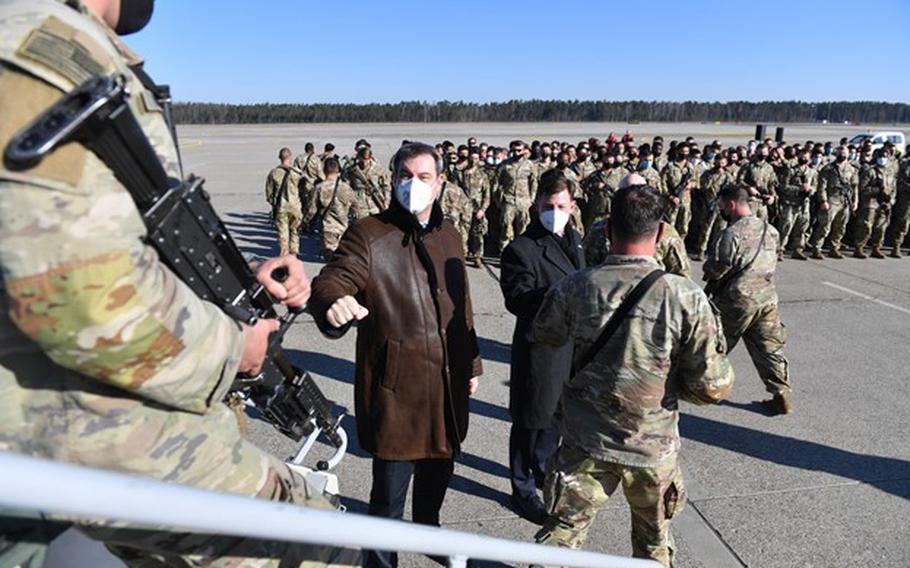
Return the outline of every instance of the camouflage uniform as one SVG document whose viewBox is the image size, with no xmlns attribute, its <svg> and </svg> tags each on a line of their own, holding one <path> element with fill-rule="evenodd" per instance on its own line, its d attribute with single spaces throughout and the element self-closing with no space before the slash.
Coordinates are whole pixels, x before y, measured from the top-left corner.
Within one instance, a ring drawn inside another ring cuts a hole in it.
<svg viewBox="0 0 910 568">
<path fill-rule="evenodd" d="M 910 228 L 910 157 L 904 159 L 901 165 L 898 178 L 897 197 L 894 213 L 892 217 L 892 226 L 891 230 L 894 241 L 891 256 L 896 257 L 900 257 L 900 248 L 904 241 Z"/>
<path fill-rule="evenodd" d="M 669 521 L 680 514 L 687 499 L 677 461 L 680 442 L 677 428 L 679 399 L 699 404 L 717 403 L 732 389 L 734 375 L 725 354 L 726 348 L 719 322 L 703 292 L 689 279 L 670 274 L 663 276 L 631 312 L 607 346 L 565 383 L 561 402 L 563 443 L 551 461 L 544 491 L 550 517 L 535 538 L 539 543 L 580 548 L 596 515 L 621 482 L 632 512 L 632 554 L 670 565 L 674 548 Z M 562 280 L 546 295 L 532 328 L 532 341 L 556 347 L 572 340 L 577 360 L 585 355 L 621 301 L 643 277 L 659 266 L 653 258 L 634 256 L 609 256 L 603 265 L 578 272 Z"/>
<path fill-rule="evenodd" d="M 670 223 L 674 225 L 684 241 L 688 232 L 688 228 L 691 221 L 691 190 L 698 182 L 694 166 L 688 161 L 677 161 L 668 164 L 661 173 L 663 184 L 668 193 L 672 192 L 679 186 L 686 175 L 691 178 L 681 196 L 679 205 L 672 205 L 670 211 Z"/>
<path fill-rule="evenodd" d="M 714 241 L 726 226 L 726 222 L 720 217 L 716 198 L 719 192 L 725 185 L 735 183 L 735 178 L 725 169 L 712 168 L 701 174 L 698 191 L 703 205 L 699 209 L 700 218 L 697 222 L 698 232 L 696 240 L 697 254 L 698 259 L 703 259 L 710 243 Z"/>
<path fill-rule="evenodd" d="M 303 178 L 301 185 L 301 199 L 304 212 L 310 211 L 310 205 L 314 198 L 316 185 L 325 179 L 325 175 L 323 171 L 323 163 L 315 152 L 307 154 L 302 154 L 296 158 L 293 165 L 298 170 L 302 172 Z M 313 220 L 305 215 L 303 221 L 305 225 L 310 223 Z"/>
<path fill-rule="evenodd" d="M 591 159 L 589 156 L 586 159 L 578 161 L 572 164 L 571 168 L 577 176 L 577 178 L 581 184 L 584 184 L 588 177 L 594 174 L 599 169 Z"/>
<path fill-rule="evenodd" d="M 664 271 L 689 278 L 691 274 L 691 267 L 684 243 L 675 228 L 667 223 L 663 223 L 664 232 L 655 249 L 655 259 Z M 606 219 L 595 224 L 583 241 L 583 247 L 587 266 L 595 266 L 601 264 L 610 254 L 610 244 L 607 232 L 608 220 Z"/>
<path fill-rule="evenodd" d="M 349 184 L 360 203 L 354 210 L 356 220 L 379 213 L 387 208 L 391 194 L 386 175 L 375 161 L 370 161 L 366 168 L 362 168 L 355 162 L 344 170 L 343 179 Z"/>
<path fill-rule="evenodd" d="M 583 210 L 587 210 L 587 201 L 584 191 L 577 175 L 572 168 L 567 167 L 562 170 L 571 187 L 572 198 L 576 200 L 576 206 L 571 213 L 571 217 L 574 227 L 582 238 L 585 234 L 585 225 L 583 221 Z"/>
<path fill-rule="evenodd" d="M 641 169 L 640 167 L 636 172 L 646 180 L 647 185 L 653 188 L 662 194 L 666 194 L 667 192 L 660 175 L 659 171 L 652 165 L 652 167 Z"/>
<path fill-rule="evenodd" d="M 750 204 L 755 215 L 762 220 L 768 220 L 768 208 L 765 199 L 776 195 L 779 179 L 773 166 L 766 161 L 754 161 L 742 166 L 737 177 L 737 183 L 748 188 L 755 188 L 761 196 L 750 198 Z"/>
<path fill-rule="evenodd" d="M 338 246 L 343 235 L 347 229 L 351 218 L 358 219 L 368 216 L 368 212 L 362 210 L 363 203 L 357 197 L 353 189 L 345 182 L 339 179 L 326 180 L 316 185 L 315 197 L 320 212 L 322 247 L 322 255 L 325 260 L 329 260 Z"/>
<path fill-rule="evenodd" d="M 241 438 L 235 413 L 221 402 L 234 379 L 245 344 L 240 326 L 210 303 L 200 300 L 159 261 L 157 253 L 143 243 L 147 231 L 129 194 L 94 154 L 75 142 L 57 149 L 37 167 L 24 172 L 0 171 L 0 450 L 137 474 L 201 488 L 325 508 L 329 503 L 311 492 L 303 478 L 281 462 Z M 3 3 L 0 43 L 0 146 L 4 148 L 14 133 L 91 75 L 119 73 L 126 77 L 130 107 L 170 176 L 181 178 L 177 150 L 158 104 L 127 65 L 139 61 L 102 22 L 87 12 L 53 0 L 14 0 Z M 356 564 L 355 558 L 342 559 L 338 549 L 308 545 L 258 542 L 234 537 L 126 530 L 107 523 L 94 522 L 79 529 L 130 554 L 130 565 L 204 565 L 218 567 Z"/>
<path fill-rule="evenodd" d="M 463 246 L 463 250 L 467 250 L 469 232 L 465 226 L 470 226 L 472 205 L 470 200 L 462 188 L 455 183 L 449 181 L 445 181 L 441 190 L 439 202 L 445 218 L 449 220 L 455 227 L 461 237 Z"/>
<path fill-rule="evenodd" d="M 859 253 L 870 239 L 874 256 L 881 256 L 880 248 L 883 244 L 885 230 L 888 226 L 896 194 L 896 178 L 893 168 L 875 165 L 864 170 L 860 175 L 859 194 L 860 204 L 856 240 L 856 248 Z"/>
<path fill-rule="evenodd" d="M 484 239 L 488 230 L 488 221 L 486 217 L 486 212 L 491 200 L 489 177 L 480 166 L 476 164 L 472 167 L 463 169 L 460 174 L 460 184 L 466 191 L 470 204 L 466 222 L 462 228 L 463 232 L 468 235 L 467 255 L 476 257 L 483 256 Z M 478 213 L 482 213 L 483 217 L 479 219 L 477 217 Z"/>
<path fill-rule="evenodd" d="M 601 168 L 587 178 L 584 184 L 585 192 L 587 196 L 587 205 L 584 222 L 585 226 L 592 227 L 599 221 L 609 218 L 611 211 L 612 196 L 619 187 L 619 183 L 628 172 L 625 168 L 619 166 L 612 168 Z"/>
<path fill-rule="evenodd" d="M 777 230 L 767 222 L 751 215 L 740 219 L 723 230 L 704 266 L 704 278 L 716 289 L 712 299 L 721 313 L 728 350 L 732 351 L 741 337 L 769 393 L 776 394 L 790 394 L 788 362 L 783 353 L 787 334 L 780 318 L 774 279 L 779 239 Z M 749 269 L 741 271 L 754 258 Z M 766 225 L 767 231 L 762 242 L 762 235 Z"/>
<path fill-rule="evenodd" d="M 536 193 L 538 180 L 536 174 L 536 169 L 531 161 L 523 157 L 504 162 L 497 171 L 495 188 L 500 201 L 502 216 L 502 233 L 500 237 L 500 250 L 504 249 L 507 244 L 516 236 L 524 232 L 530 222 L 530 215 L 529 211 Z"/>
<path fill-rule="evenodd" d="M 275 223 L 278 234 L 280 253 L 283 256 L 288 254 L 297 255 L 299 251 L 300 238 L 299 231 L 303 218 L 302 206 L 298 189 L 302 178 L 301 172 L 294 167 L 278 166 L 269 173 L 266 180 L 265 189 L 266 200 L 272 205 L 275 218 Z"/>
<path fill-rule="evenodd" d="M 828 237 L 832 254 L 838 255 L 842 239 L 846 231 L 858 190 L 858 170 L 846 160 L 842 163 L 834 162 L 825 166 L 820 170 L 818 179 L 817 200 L 819 205 L 827 202 L 829 210 L 817 209 L 817 213 L 814 226 L 809 240 L 809 247 L 813 252 L 813 256 L 818 257 L 825 240 Z"/>
<path fill-rule="evenodd" d="M 788 243 L 792 243 L 791 247 L 795 257 L 804 259 L 803 250 L 805 246 L 806 234 L 810 224 L 811 216 L 810 206 L 812 197 L 817 190 L 818 176 L 818 171 L 809 164 L 798 164 L 793 166 L 788 166 L 780 196 L 778 219 L 778 228 L 780 237 L 778 255 L 781 256 Z"/>
</svg>

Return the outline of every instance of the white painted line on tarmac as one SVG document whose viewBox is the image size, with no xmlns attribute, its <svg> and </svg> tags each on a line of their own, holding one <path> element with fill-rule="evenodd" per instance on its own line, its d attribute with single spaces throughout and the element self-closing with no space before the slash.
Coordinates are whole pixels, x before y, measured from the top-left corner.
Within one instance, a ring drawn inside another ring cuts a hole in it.
<svg viewBox="0 0 910 568">
<path fill-rule="evenodd" d="M 905 308 L 879 299 L 851 289 L 826 281 L 822 281 L 822 284 L 856 296 L 875 303 L 903 313 L 910 315 L 910 309 Z"/>
</svg>

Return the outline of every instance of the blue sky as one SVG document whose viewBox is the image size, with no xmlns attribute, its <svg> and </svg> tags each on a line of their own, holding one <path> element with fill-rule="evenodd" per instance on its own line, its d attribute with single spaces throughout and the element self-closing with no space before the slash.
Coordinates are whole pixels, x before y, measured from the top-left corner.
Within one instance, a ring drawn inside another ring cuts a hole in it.
<svg viewBox="0 0 910 568">
<path fill-rule="evenodd" d="M 171 84 L 175 100 L 242 103 L 263 102 L 397 102 L 402 100 L 501 101 L 515 99 L 697 100 L 702 101 L 754 100 L 879 100 L 910 103 L 910 0 L 812 0 L 642 1 L 532 0 L 521 2 L 460 0 L 415 2 L 274 0 L 157 0 L 155 17 L 145 30 L 125 40 L 147 59 L 147 69 L 158 82 Z"/>
</svg>

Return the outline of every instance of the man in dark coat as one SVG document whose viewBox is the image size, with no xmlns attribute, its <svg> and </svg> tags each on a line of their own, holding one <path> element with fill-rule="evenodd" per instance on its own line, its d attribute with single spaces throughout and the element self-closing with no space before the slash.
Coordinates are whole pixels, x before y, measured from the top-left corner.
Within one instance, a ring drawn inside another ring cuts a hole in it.
<svg viewBox="0 0 910 568">
<path fill-rule="evenodd" d="M 394 157 L 394 198 L 388 210 L 355 223 L 345 234 L 333 258 L 314 281 L 309 307 L 320 330 L 329 337 L 341 337 L 355 321 L 359 321 L 356 347 L 355 410 L 360 447 L 373 455 L 373 480 L 369 509 L 371 515 L 402 519 L 408 485 L 414 477 L 413 521 L 424 524 L 439 525 L 439 513 L 453 469 L 453 460 L 465 438 L 468 424 L 468 397 L 474 393 L 482 370 L 460 236 L 436 203 L 443 182 L 442 167 L 432 147 L 416 143 L 403 146 Z M 397 555 L 389 552 L 366 551 L 365 566 L 397 566 Z"/>
<path fill-rule="evenodd" d="M 546 292 L 562 278 L 584 267 L 584 256 L 579 235 L 568 221 L 575 207 L 570 183 L 562 172 L 553 169 L 541 176 L 530 227 L 504 250 L 501 261 L 501 285 L 507 309 L 517 316 L 511 351 L 510 392 L 510 411 L 512 419 L 509 453 L 513 506 L 525 518 L 540 525 L 547 518 L 543 503 L 536 491 L 545 477 L 546 462 L 558 446 L 559 432 L 554 417 L 564 382 L 570 373 L 573 350 L 571 343 L 556 348 L 535 344 L 530 339 L 531 324 Z"/>
</svg>

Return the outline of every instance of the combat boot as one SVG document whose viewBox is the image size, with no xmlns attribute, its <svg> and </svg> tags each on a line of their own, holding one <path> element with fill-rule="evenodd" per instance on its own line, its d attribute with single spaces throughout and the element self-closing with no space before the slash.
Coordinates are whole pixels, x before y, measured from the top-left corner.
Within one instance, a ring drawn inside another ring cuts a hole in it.
<svg viewBox="0 0 910 568">
<path fill-rule="evenodd" d="M 823 260 L 824 258 L 823 254 L 819 248 L 812 248 L 811 251 L 810 257 L 813 259 L 819 260 Z"/>
<path fill-rule="evenodd" d="M 704 253 L 700 253 L 696 255 L 694 260 L 700 262 L 701 262 L 705 260 L 705 255 Z"/>
<path fill-rule="evenodd" d="M 868 257 L 864 251 L 862 246 L 857 246 L 854 250 L 853 257 L 856 258 L 860 259 L 864 259 L 868 258 Z"/>
<path fill-rule="evenodd" d="M 899 247 L 898 246 L 894 246 L 889 256 L 892 258 L 896 258 L 898 259 L 902 258 L 902 255 Z"/>
<path fill-rule="evenodd" d="M 801 249 L 797 249 L 792 253 L 791 257 L 794 259 L 799 260 L 804 260 L 802 261 L 808 260 L 808 258 L 803 252 Z"/>
<path fill-rule="evenodd" d="M 836 259 L 843 259 L 844 257 L 839 248 L 832 248 L 829 252 L 829 257 Z"/>
<path fill-rule="evenodd" d="M 482 268 L 484 265 L 482 258 L 479 255 L 474 258 L 474 267 L 478 269 Z"/>
<path fill-rule="evenodd" d="M 881 259 L 886 259 L 885 255 L 881 252 L 880 247 L 876 246 L 872 247 L 871 256 L 872 258 Z"/>
<path fill-rule="evenodd" d="M 792 405 L 789 392 L 781 392 L 775 394 L 772 399 L 765 401 L 766 406 L 775 414 L 780 415 L 792 413 Z"/>
<path fill-rule="evenodd" d="M 777 261 L 779 262 L 783 262 L 784 260 L 783 252 L 781 250 L 777 255 Z"/>
</svg>

